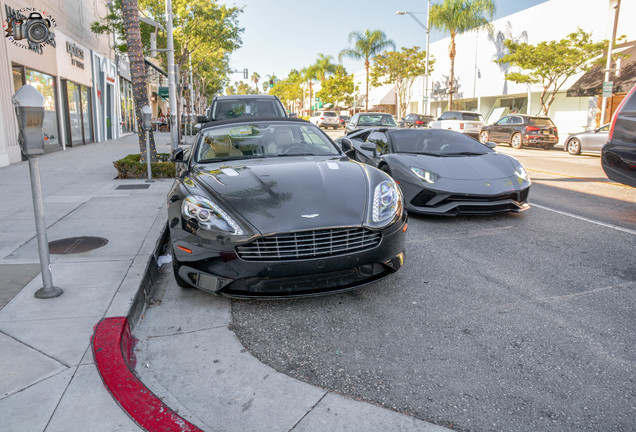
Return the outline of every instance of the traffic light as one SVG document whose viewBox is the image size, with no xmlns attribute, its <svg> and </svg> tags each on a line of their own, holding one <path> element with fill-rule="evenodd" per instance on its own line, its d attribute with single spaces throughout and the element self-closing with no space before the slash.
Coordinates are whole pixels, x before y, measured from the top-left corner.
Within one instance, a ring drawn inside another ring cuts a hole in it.
<svg viewBox="0 0 636 432">
<path fill-rule="evenodd" d="M 244 68 L 243 73 L 244 79 L 248 79 L 248 69 L 246 68 Z"/>
<path fill-rule="evenodd" d="M 270 79 L 269 82 L 269 87 L 272 88 L 274 84 L 273 80 Z"/>
</svg>

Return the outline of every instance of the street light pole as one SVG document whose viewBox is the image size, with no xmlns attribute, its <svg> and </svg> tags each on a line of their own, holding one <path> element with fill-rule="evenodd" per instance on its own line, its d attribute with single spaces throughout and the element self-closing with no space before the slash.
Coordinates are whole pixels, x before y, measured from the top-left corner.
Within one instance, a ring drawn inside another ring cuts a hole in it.
<svg viewBox="0 0 636 432">
<path fill-rule="evenodd" d="M 609 41 L 608 51 L 606 65 L 603 87 L 605 86 L 605 83 L 610 83 L 610 78 L 612 54 L 613 44 L 616 37 L 617 28 L 620 9 L 620 4 L 621 0 L 616 0 L 612 7 L 614 10 L 612 35 Z M 600 125 L 603 125 L 605 122 L 605 118 L 607 103 L 607 97 L 605 94 L 605 89 L 603 89 L 603 93 L 601 114 Z"/>
<path fill-rule="evenodd" d="M 166 19 L 168 70 L 169 101 L 170 113 L 170 122 L 171 144 L 172 151 L 178 148 L 178 125 L 176 95 L 176 82 L 174 58 L 173 22 L 172 4 L 172 0 L 166 0 Z"/>
<path fill-rule="evenodd" d="M 408 14 L 419 25 L 426 31 L 426 58 L 425 63 L 424 86 L 424 93 L 422 98 L 422 102 L 424 114 L 429 114 L 429 104 L 430 102 L 428 89 L 429 67 L 429 58 L 430 36 L 430 0 L 427 0 L 427 24 L 425 25 L 416 17 L 414 12 L 406 11 L 396 11 L 395 14 L 398 15 L 403 15 Z"/>
</svg>

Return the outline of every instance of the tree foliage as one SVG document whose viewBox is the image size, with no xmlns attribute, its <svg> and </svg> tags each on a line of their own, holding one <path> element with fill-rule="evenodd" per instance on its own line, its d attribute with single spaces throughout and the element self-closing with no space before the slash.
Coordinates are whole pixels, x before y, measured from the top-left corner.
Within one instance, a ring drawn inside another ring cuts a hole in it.
<svg viewBox="0 0 636 432">
<path fill-rule="evenodd" d="M 449 54 L 450 64 L 450 71 L 448 88 L 449 94 L 448 110 L 452 110 L 452 104 L 454 88 L 454 65 L 456 54 L 456 47 L 455 38 L 459 34 L 485 27 L 492 31 L 492 27 L 489 22 L 495 14 L 495 5 L 493 0 L 445 0 L 441 3 L 432 5 L 430 11 L 430 26 L 450 34 Z"/>
<path fill-rule="evenodd" d="M 387 38 L 386 34 L 379 30 L 371 31 L 367 30 L 363 33 L 353 31 L 349 35 L 349 43 L 353 43 L 353 47 L 342 50 L 339 54 L 339 60 L 345 57 L 357 60 L 364 60 L 366 77 L 365 111 L 368 111 L 369 77 L 370 63 L 370 59 L 377 54 L 389 48 L 395 49 L 395 45 L 393 41 Z"/>
<path fill-rule="evenodd" d="M 608 41 L 593 42 L 590 34 L 578 27 L 577 31 L 571 33 L 559 41 L 542 41 L 535 45 L 516 42 L 508 38 L 503 42 L 509 53 L 495 62 L 502 64 L 508 64 L 517 71 L 506 74 L 506 79 L 517 83 L 540 84 L 543 88 L 540 99 L 541 103 L 541 115 L 547 115 L 557 93 L 568 78 L 578 73 L 588 71 L 594 64 L 591 60 L 601 55 L 608 47 Z"/>
<path fill-rule="evenodd" d="M 341 102 L 348 106 L 352 105 L 353 103 L 354 84 L 352 75 L 347 74 L 345 68 L 340 65 L 339 64 L 333 75 L 322 82 L 320 91 L 316 92 L 316 96 L 326 103 L 336 106 Z"/>
<path fill-rule="evenodd" d="M 373 58 L 374 64 L 371 71 L 371 85 L 376 86 L 386 84 L 394 84 L 397 97 L 399 110 L 398 116 L 403 117 L 406 113 L 407 106 L 410 101 L 410 91 L 416 78 L 426 73 L 426 51 L 420 51 L 419 47 L 415 46 L 411 48 L 402 47 L 400 51 L 386 51 L 378 55 Z M 429 59 L 429 74 L 434 61 L 433 59 Z"/>
<path fill-rule="evenodd" d="M 292 69 L 286 78 L 280 81 L 277 81 L 271 89 L 270 88 L 269 94 L 279 97 L 285 106 L 292 111 L 298 111 L 303 98 L 303 90 L 302 85 L 304 82 L 304 75 L 295 69 Z"/>
</svg>

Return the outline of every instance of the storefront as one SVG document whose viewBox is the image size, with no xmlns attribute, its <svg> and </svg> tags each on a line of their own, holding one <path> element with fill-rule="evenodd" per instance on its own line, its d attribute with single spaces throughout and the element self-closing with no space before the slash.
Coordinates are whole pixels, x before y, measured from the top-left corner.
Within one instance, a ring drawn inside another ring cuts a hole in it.
<svg viewBox="0 0 636 432">
<path fill-rule="evenodd" d="M 66 146 L 73 146 L 94 142 L 92 106 L 91 64 L 88 57 L 90 50 L 58 31 L 57 36 L 58 43 L 57 54 L 58 69 L 61 82 L 61 96 L 63 111 L 62 119 Z"/>
<path fill-rule="evenodd" d="M 119 118 L 117 105 L 119 104 L 117 94 L 119 89 L 118 82 L 117 67 L 110 59 L 92 51 L 93 95 L 93 109 L 95 120 L 95 141 L 99 142 L 107 140 L 119 138 L 120 134 L 119 123 Z"/>
<path fill-rule="evenodd" d="M 129 62 L 124 59 L 119 59 L 119 83 L 120 105 L 121 120 L 120 125 L 120 133 L 128 133 L 136 131 L 136 120 L 130 70 Z"/>
</svg>

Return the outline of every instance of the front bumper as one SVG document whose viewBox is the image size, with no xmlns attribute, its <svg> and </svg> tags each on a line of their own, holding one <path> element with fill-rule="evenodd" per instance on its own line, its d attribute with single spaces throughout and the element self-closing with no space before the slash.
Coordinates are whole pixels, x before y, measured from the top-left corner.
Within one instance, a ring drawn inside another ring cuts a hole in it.
<svg viewBox="0 0 636 432">
<path fill-rule="evenodd" d="M 179 276 L 192 285 L 204 291 L 214 294 L 237 298 L 280 298 L 313 296 L 350 290 L 379 280 L 395 272 L 403 265 L 405 234 L 407 220 L 406 213 L 400 220 L 381 231 L 382 238 L 378 246 L 368 250 L 323 257 L 299 260 L 249 261 L 240 258 L 236 252 L 236 244 L 223 244 L 194 235 L 177 227 L 171 228 L 171 240 L 176 260 L 180 263 Z M 179 246 L 189 249 L 192 253 L 183 252 Z"/>
<path fill-rule="evenodd" d="M 512 183 L 508 180 L 499 180 L 503 183 L 499 186 L 496 181 L 485 182 L 481 187 L 461 188 L 423 188 L 421 184 L 415 184 L 403 181 L 400 183 L 405 199 L 405 207 L 408 211 L 423 214 L 450 216 L 463 215 L 477 215 L 507 212 L 522 212 L 529 209 L 528 198 L 530 185 L 516 189 L 509 187 Z"/>
</svg>

